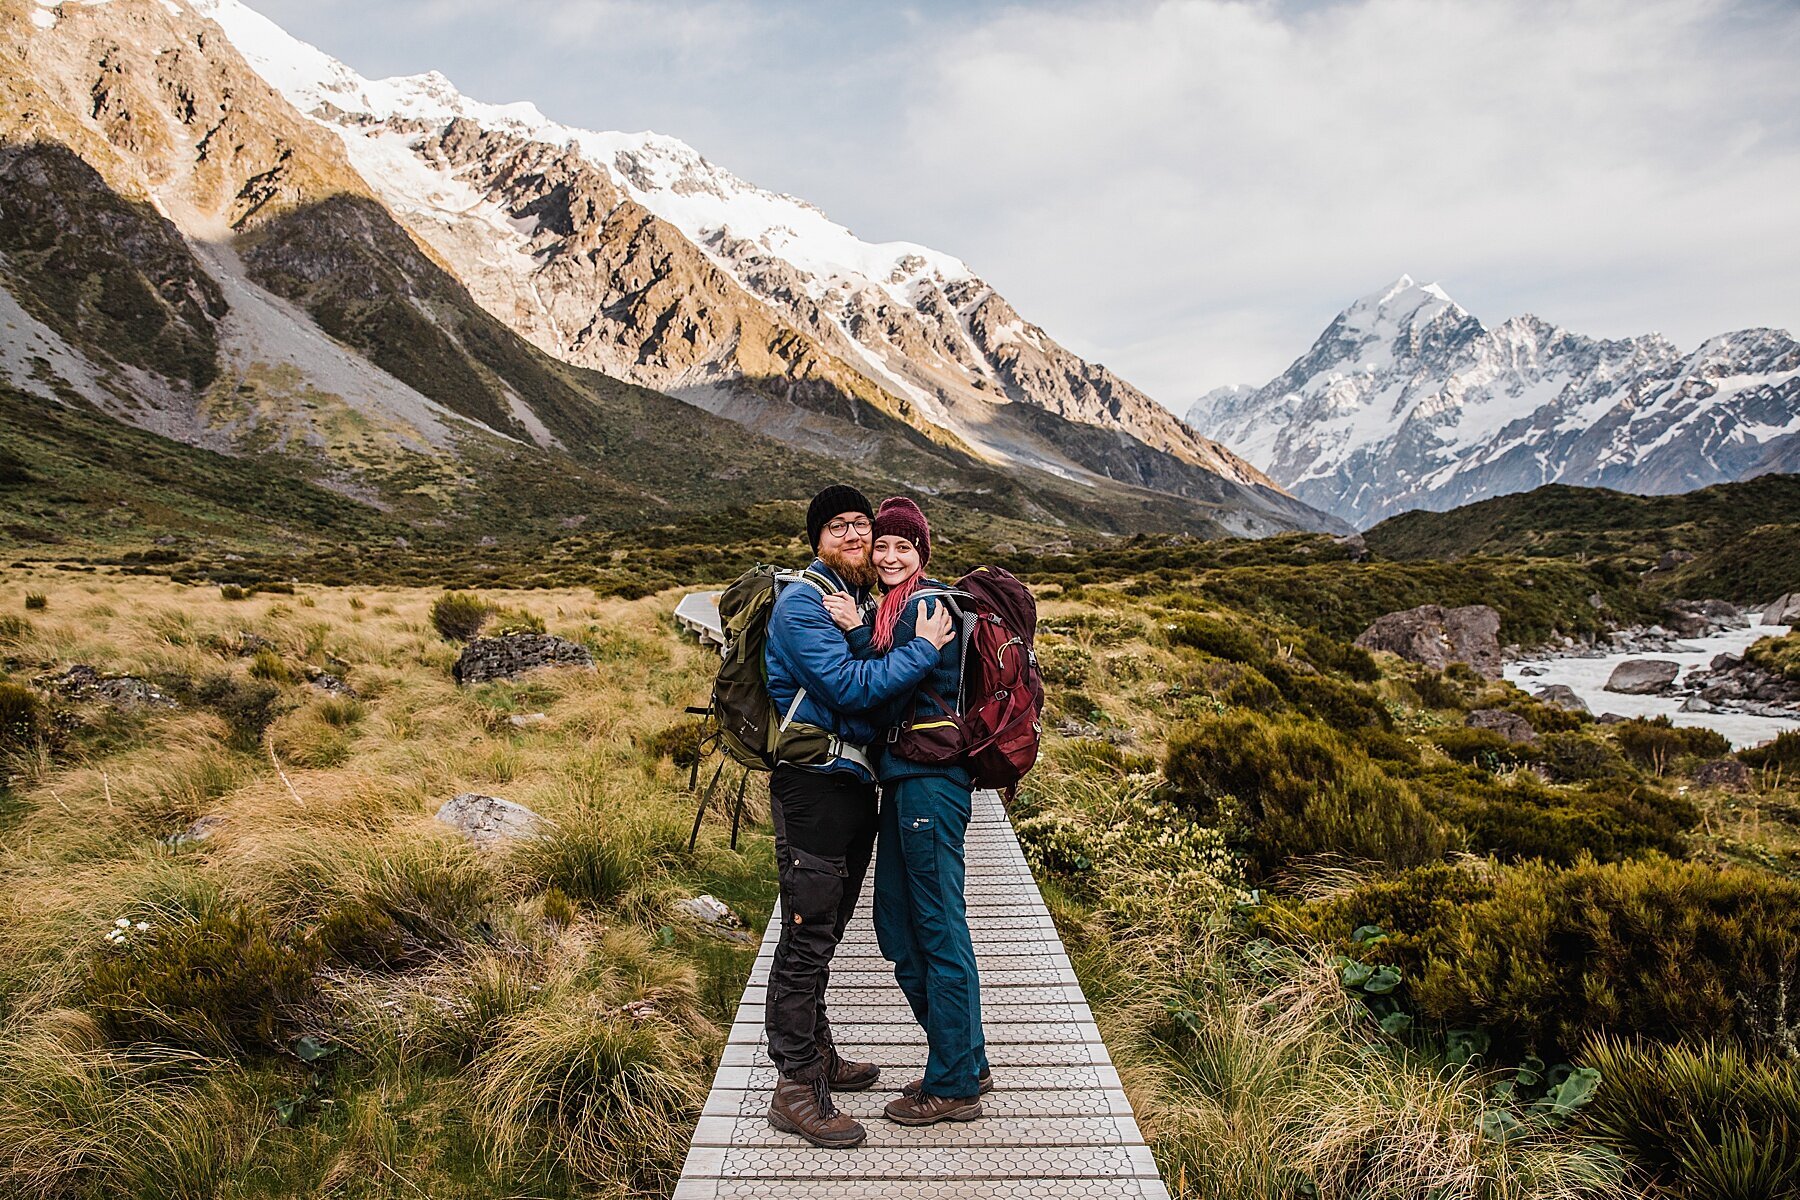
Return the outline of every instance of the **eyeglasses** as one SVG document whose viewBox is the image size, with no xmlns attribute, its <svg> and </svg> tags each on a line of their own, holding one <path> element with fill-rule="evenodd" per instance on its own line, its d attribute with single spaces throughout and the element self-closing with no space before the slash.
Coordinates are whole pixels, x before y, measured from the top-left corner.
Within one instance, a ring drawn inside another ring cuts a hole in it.
<svg viewBox="0 0 1800 1200">
<path fill-rule="evenodd" d="M 843 537 L 847 532 L 854 531 L 857 535 L 866 536 L 872 531 L 872 524 L 869 520 L 860 518 L 852 520 L 837 519 L 830 522 L 824 527 L 833 537 Z"/>
</svg>

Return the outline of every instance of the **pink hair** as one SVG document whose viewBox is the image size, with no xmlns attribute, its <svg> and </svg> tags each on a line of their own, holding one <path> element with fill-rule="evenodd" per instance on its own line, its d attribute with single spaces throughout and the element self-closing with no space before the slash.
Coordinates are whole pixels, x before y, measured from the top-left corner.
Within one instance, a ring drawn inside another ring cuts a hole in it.
<svg viewBox="0 0 1800 1200">
<path fill-rule="evenodd" d="M 913 595 L 919 588 L 924 577 L 924 571 L 922 567 L 892 589 L 884 591 L 874 617 L 872 644 L 878 652 L 885 654 L 893 647 L 895 630 L 900 616 Z"/>
</svg>

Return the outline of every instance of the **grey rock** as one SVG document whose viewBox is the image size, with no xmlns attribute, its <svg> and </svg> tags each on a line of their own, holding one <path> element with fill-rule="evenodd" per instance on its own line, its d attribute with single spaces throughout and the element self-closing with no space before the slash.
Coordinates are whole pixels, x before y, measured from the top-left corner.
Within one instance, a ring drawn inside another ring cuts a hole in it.
<svg viewBox="0 0 1800 1200">
<path fill-rule="evenodd" d="M 1692 552 L 1676 549 L 1672 549 L 1664 552 L 1660 558 L 1656 569 L 1660 571 L 1671 571 L 1684 564 L 1694 560 L 1696 556 Z"/>
<path fill-rule="evenodd" d="M 1690 696 L 1683 702 L 1678 711 L 1692 713 L 1712 713 L 1717 711 L 1717 706 L 1711 702 L 1699 696 Z"/>
<path fill-rule="evenodd" d="M 435 815 L 435 819 L 458 830 L 479 848 L 488 849 L 512 839 L 538 836 L 543 830 L 543 819 L 527 807 L 496 797 L 473 793 L 460 793 L 445 802 Z"/>
<path fill-rule="evenodd" d="M 1535 695 L 1539 700 L 1570 712 L 1589 713 L 1590 709 L 1584 700 L 1570 686 L 1563 684 L 1551 684 L 1538 690 Z"/>
<path fill-rule="evenodd" d="M 220 829 L 226 825 L 225 817 L 215 814 L 206 814 L 191 823 L 182 831 L 166 839 L 166 843 L 171 846 L 180 846 L 209 840 Z"/>
<path fill-rule="evenodd" d="M 524 714 L 515 714 L 508 717 L 508 723 L 517 728 L 527 728 L 548 722 L 547 714 L 539 712 Z"/>
<path fill-rule="evenodd" d="M 514 634 L 491 638 L 478 638 L 467 644 L 452 670 L 457 683 L 464 685 L 508 678 L 536 669 L 557 666 L 570 666 L 594 669 L 592 657 L 586 646 L 559 637 L 543 634 Z"/>
<path fill-rule="evenodd" d="M 1749 783 L 1749 770 L 1744 763 L 1734 758 L 1721 758 L 1699 764 L 1692 773 L 1693 782 L 1699 786 L 1720 787 L 1736 791 L 1747 790 Z"/>
<path fill-rule="evenodd" d="M 1465 723 L 1472 728 L 1491 730 L 1502 735 L 1510 742 L 1521 744 L 1534 744 L 1537 740 L 1537 735 L 1528 721 L 1517 713 L 1499 709 L 1482 709 L 1469 712 Z"/>
<path fill-rule="evenodd" d="M 1762 623 L 1792 626 L 1800 624 L 1800 592 L 1791 592 L 1778 598 L 1764 609 L 1762 615 Z"/>
<path fill-rule="evenodd" d="M 39 686 L 73 700 L 102 702 L 121 709 L 143 707 L 176 709 L 178 703 L 147 680 L 129 675 L 104 675 L 91 665 L 75 664 L 59 675 L 43 676 L 36 680 Z"/>
<path fill-rule="evenodd" d="M 1671 661 L 1654 659 L 1634 659 L 1621 663 L 1614 670 L 1605 685 L 1605 690 L 1622 694 L 1641 695 L 1659 694 L 1669 690 L 1680 670 L 1679 665 Z"/>
<path fill-rule="evenodd" d="M 1392 652 L 1407 660 L 1442 669 L 1454 662 L 1466 663 L 1488 680 L 1501 678 L 1503 665 L 1498 640 L 1499 615 L 1491 606 L 1475 605 L 1449 609 L 1436 605 L 1427 605 L 1381 616 L 1356 638 L 1355 645 L 1366 650 Z"/>
<path fill-rule="evenodd" d="M 1364 562 L 1369 558 L 1370 553 L 1365 540 L 1359 532 L 1347 535 L 1337 536 L 1332 539 L 1334 543 L 1347 549 L 1351 562 Z"/>
</svg>

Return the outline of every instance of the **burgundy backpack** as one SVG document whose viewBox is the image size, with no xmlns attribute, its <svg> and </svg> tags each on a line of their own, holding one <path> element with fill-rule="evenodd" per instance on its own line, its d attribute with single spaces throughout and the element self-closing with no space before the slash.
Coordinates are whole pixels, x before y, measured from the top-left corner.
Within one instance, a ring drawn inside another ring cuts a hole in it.
<svg viewBox="0 0 1800 1200">
<path fill-rule="evenodd" d="M 962 650 L 961 687 L 955 708 L 933 693 L 927 693 L 940 712 L 922 715 L 889 734 L 896 753 L 914 762 L 959 763 L 968 769 L 976 787 L 999 789 L 1010 795 L 1038 758 L 1044 690 L 1034 650 L 1036 605 L 1027 587 L 1004 568 L 981 566 L 959 578 L 952 593 L 941 593 L 961 615 Z"/>
</svg>

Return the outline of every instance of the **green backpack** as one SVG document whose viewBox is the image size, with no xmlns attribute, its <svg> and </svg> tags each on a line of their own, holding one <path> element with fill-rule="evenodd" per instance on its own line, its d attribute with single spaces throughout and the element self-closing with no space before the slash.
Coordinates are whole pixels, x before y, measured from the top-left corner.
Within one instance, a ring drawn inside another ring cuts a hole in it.
<svg viewBox="0 0 1800 1200">
<path fill-rule="evenodd" d="M 828 730 L 791 720 L 803 692 L 785 715 L 777 713 L 769 693 L 765 657 L 769 621 L 778 596 L 784 587 L 800 582 L 816 588 L 823 597 L 843 590 L 830 579 L 813 571 L 794 572 L 760 564 L 743 574 L 719 596 L 718 609 L 726 644 L 713 687 L 710 710 L 718 743 L 726 755 L 751 770 L 771 771 L 777 762 L 816 763 L 831 759 L 833 738 Z"/>
</svg>

